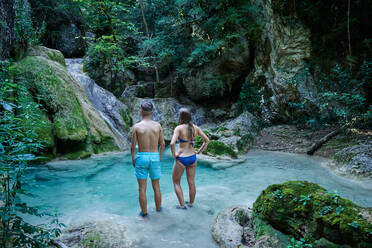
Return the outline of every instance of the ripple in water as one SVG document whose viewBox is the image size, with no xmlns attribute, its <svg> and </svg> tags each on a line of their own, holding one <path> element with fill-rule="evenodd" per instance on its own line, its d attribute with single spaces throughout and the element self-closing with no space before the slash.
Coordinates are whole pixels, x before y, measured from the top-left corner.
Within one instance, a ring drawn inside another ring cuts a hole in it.
<svg viewBox="0 0 372 248">
<path fill-rule="evenodd" d="M 185 211 L 176 209 L 177 201 L 173 188 L 171 176 L 172 166 L 172 160 L 167 149 L 162 166 L 162 176 L 160 183 L 163 196 L 163 209 L 161 213 L 155 213 L 152 189 L 149 181 L 147 192 L 150 219 L 143 221 L 138 217 L 139 209 L 137 187 L 137 182 L 134 176 L 134 170 L 131 164 L 130 153 L 120 153 L 93 157 L 85 160 L 52 162 L 44 166 L 32 167 L 28 172 L 29 183 L 26 187 L 28 191 L 36 195 L 36 198 L 26 199 L 30 204 L 44 207 L 51 211 L 57 210 L 63 223 L 70 225 L 75 225 L 88 221 L 109 220 L 118 223 L 124 223 L 128 228 L 128 236 L 136 240 L 136 247 L 198 247 L 217 247 L 211 238 L 210 229 L 214 219 L 218 212 L 231 205 L 252 204 L 263 189 L 272 184 L 292 180 L 307 180 L 318 184 L 331 191 L 337 190 L 341 196 L 346 197 L 363 206 L 372 206 L 372 183 L 368 181 L 362 183 L 343 178 L 335 175 L 322 165 L 327 160 L 301 155 L 273 152 L 252 152 L 248 154 L 244 163 L 224 169 L 214 169 L 203 162 L 199 162 L 196 175 L 197 193 L 195 207 Z M 185 175 L 182 182 L 186 200 L 188 195 L 188 190 Z M 31 218 L 30 221 L 40 221 Z"/>
</svg>

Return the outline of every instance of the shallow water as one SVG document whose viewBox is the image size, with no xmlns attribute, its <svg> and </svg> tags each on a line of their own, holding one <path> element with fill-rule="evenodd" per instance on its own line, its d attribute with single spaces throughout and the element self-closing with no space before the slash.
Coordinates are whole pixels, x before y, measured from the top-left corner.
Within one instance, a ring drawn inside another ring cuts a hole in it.
<svg viewBox="0 0 372 248">
<path fill-rule="evenodd" d="M 246 155 L 247 160 L 243 163 L 235 166 L 223 169 L 214 169 L 206 163 L 199 162 L 196 175 L 197 193 L 195 207 L 187 210 L 179 210 L 175 208 L 177 201 L 171 179 L 172 161 L 169 150 L 166 150 L 162 166 L 162 176 L 160 183 L 163 196 L 163 209 L 161 213 L 156 213 L 153 199 L 153 195 L 150 181 L 147 188 L 148 196 L 149 219 L 143 222 L 138 216 L 139 210 L 137 186 L 129 153 L 120 153 L 93 157 L 85 160 L 52 162 L 44 166 L 31 168 L 27 176 L 32 179 L 26 188 L 38 197 L 26 200 L 32 205 L 42 206 L 51 211 L 56 211 L 61 215 L 60 220 L 67 225 L 72 225 L 90 221 L 105 220 L 109 219 L 114 222 L 125 223 L 128 228 L 128 236 L 136 241 L 136 247 L 216 247 L 211 237 L 210 230 L 214 219 L 218 212 L 224 208 L 233 205 L 251 205 L 263 189 L 274 183 L 279 183 L 290 180 L 306 180 L 317 183 L 331 191 L 337 190 L 341 196 L 346 197 L 363 206 L 372 207 L 372 181 L 358 182 L 343 178 L 335 175 L 322 165 L 326 160 L 319 158 L 293 154 L 274 152 L 252 152 Z M 185 175 L 182 180 L 185 198 L 187 201 L 188 191 Z"/>
</svg>

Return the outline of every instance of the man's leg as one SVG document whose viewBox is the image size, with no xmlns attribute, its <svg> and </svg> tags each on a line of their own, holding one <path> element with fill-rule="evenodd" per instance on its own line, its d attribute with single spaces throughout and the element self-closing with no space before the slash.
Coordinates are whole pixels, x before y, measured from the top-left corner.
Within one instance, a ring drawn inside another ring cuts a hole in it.
<svg viewBox="0 0 372 248">
<path fill-rule="evenodd" d="M 146 194 L 147 180 L 145 179 L 137 179 L 139 188 L 139 201 L 141 209 L 143 215 L 146 215 L 147 213 L 147 201 Z"/>
<path fill-rule="evenodd" d="M 184 171 L 184 166 L 183 166 L 179 164 L 175 161 L 174 163 L 172 176 L 175 192 L 179 201 L 181 207 L 184 207 L 184 201 L 183 192 L 180 183 L 180 181 Z"/>
<path fill-rule="evenodd" d="M 187 179 L 189 187 L 189 205 L 191 205 L 194 203 L 196 192 L 195 179 L 196 167 L 196 163 L 198 162 L 196 162 L 191 166 L 187 167 L 186 170 Z"/>
<path fill-rule="evenodd" d="M 161 194 L 159 182 L 159 179 L 154 179 L 156 180 L 152 180 L 152 185 L 154 192 L 154 198 L 157 212 L 158 211 L 160 211 L 161 207 Z"/>
</svg>

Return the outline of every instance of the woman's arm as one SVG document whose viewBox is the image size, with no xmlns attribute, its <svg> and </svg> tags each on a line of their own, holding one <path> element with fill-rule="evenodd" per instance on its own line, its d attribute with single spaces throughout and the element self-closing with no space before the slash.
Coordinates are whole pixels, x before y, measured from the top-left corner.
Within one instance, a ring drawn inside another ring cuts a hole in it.
<svg viewBox="0 0 372 248">
<path fill-rule="evenodd" d="M 205 150 L 209 143 L 209 139 L 205 133 L 198 127 L 196 127 L 197 135 L 201 136 L 201 137 L 203 140 L 204 141 L 202 145 L 196 153 L 199 154 L 203 152 Z"/>
<path fill-rule="evenodd" d="M 175 145 L 179 136 L 179 131 L 178 127 L 176 127 L 173 134 L 170 145 L 171 147 L 172 156 L 175 158 L 176 158 L 175 147 Z"/>
</svg>

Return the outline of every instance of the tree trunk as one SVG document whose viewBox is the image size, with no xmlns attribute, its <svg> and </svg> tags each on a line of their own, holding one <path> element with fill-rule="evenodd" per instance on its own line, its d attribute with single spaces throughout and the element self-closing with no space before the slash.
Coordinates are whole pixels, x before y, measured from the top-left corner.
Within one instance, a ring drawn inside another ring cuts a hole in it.
<svg viewBox="0 0 372 248">
<path fill-rule="evenodd" d="M 313 155 L 315 151 L 317 151 L 323 144 L 327 142 L 333 137 L 339 134 L 343 129 L 344 128 L 339 128 L 331 132 L 322 138 L 318 141 L 312 144 L 312 146 L 307 150 L 307 154 L 309 155 Z"/>
<path fill-rule="evenodd" d="M 347 26 L 348 40 L 348 44 L 349 54 L 350 58 L 352 56 L 351 49 L 351 44 L 350 29 L 350 0 L 348 0 L 348 4 L 347 17 Z"/>
<path fill-rule="evenodd" d="M 142 0 L 139 0 L 139 4 L 143 21 L 144 24 L 147 37 L 150 38 L 150 35 L 147 22 L 145 17 L 143 5 Z M 159 73 L 158 66 L 156 62 L 156 59 L 154 58 L 154 67 L 156 75 L 156 82 L 159 83 L 160 83 L 160 78 Z M 152 53 L 154 57 L 156 55 L 151 51 L 151 54 Z"/>
<path fill-rule="evenodd" d="M 14 45 L 15 41 L 14 26 L 15 12 L 13 7 L 14 5 L 14 0 L 1 0 L 0 3 L 0 60 L 7 59 L 14 55 L 13 52 Z"/>
</svg>

